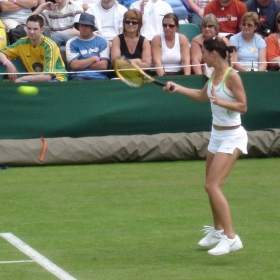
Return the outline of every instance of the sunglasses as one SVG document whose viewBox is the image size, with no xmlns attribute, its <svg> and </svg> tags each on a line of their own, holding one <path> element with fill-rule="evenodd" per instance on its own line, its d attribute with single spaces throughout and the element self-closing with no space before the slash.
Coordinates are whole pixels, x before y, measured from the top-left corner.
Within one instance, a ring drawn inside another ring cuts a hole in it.
<svg viewBox="0 0 280 280">
<path fill-rule="evenodd" d="M 202 25 L 201 27 L 204 29 L 208 28 L 209 29 L 213 28 L 215 26 L 211 24 L 207 25 Z"/>
<path fill-rule="evenodd" d="M 247 23 L 242 23 L 242 25 L 241 23 L 242 27 L 250 27 L 248 28 L 255 26 L 253 24 Z"/>
<path fill-rule="evenodd" d="M 134 25 L 138 25 L 138 22 L 137 21 L 125 20 L 125 24 L 131 25 L 130 24 Z"/>
<path fill-rule="evenodd" d="M 162 24 L 164 28 L 170 27 L 168 28 L 173 28 L 177 25 L 173 24 L 166 24 L 164 23 Z"/>
</svg>

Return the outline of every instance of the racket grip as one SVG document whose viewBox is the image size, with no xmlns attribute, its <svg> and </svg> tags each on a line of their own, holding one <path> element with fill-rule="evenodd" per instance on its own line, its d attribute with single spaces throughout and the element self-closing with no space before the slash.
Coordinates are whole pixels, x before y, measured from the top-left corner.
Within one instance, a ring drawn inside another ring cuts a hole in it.
<svg viewBox="0 0 280 280">
<path fill-rule="evenodd" d="M 166 83 L 156 80 L 154 80 L 154 83 L 160 86 L 166 86 Z M 171 91 L 175 90 L 174 89 L 174 86 L 172 86 L 168 89 Z"/>
</svg>

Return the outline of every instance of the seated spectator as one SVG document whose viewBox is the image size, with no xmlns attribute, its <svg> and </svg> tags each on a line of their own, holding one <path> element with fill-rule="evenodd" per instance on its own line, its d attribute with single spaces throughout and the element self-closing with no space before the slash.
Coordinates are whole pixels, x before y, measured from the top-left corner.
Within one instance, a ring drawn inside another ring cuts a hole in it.
<svg viewBox="0 0 280 280">
<path fill-rule="evenodd" d="M 151 49 L 150 42 L 144 37 L 140 34 L 140 30 L 142 26 L 142 14 L 137 10 L 129 10 L 124 14 L 123 27 L 123 33 L 116 36 L 113 40 L 111 50 L 111 59 L 112 61 L 123 56 L 131 60 L 136 63 L 139 67 L 144 68 L 149 68 L 151 65 Z"/>
<path fill-rule="evenodd" d="M 89 8 L 86 12 L 95 16 L 96 21 L 98 29 L 98 34 L 104 38 L 111 43 L 114 37 L 121 33 L 122 33 L 123 23 L 123 16 L 127 9 L 127 8 L 120 4 L 115 0 L 102 0 L 94 4 L 88 4 Z"/>
<path fill-rule="evenodd" d="M 170 5 L 166 2 L 162 0 L 139 0 L 135 2 L 130 6 L 130 9 L 136 9 L 140 11 L 143 15 L 143 25 L 140 31 L 141 35 L 148 39 L 150 41 L 152 40 L 155 35 L 161 34 L 163 33 L 162 22 L 163 16 L 167 14 L 168 13 L 173 13 L 173 11 Z"/>
<path fill-rule="evenodd" d="M 189 23 L 189 20 L 192 14 L 189 4 L 189 1 L 187 0 L 163 0 L 166 2 L 170 5 L 172 9 L 174 14 L 176 14 L 179 20 L 179 24 L 185 24 Z"/>
<path fill-rule="evenodd" d="M 257 13 L 253 12 L 248 12 L 242 17 L 241 24 L 241 32 L 235 35 L 230 38 L 230 44 L 236 47 L 237 51 L 232 54 L 232 58 L 233 68 L 241 72 L 246 71 L 266 71 L 267 66 L 266 59 L 266 44 L 263 38 L 254 32 L 259 28 L 260 22 Z"/>
<path fill-rule="evenodd" d="M 152 55 L 153 63 L 156 69 L 157 76 L 170 75 L 180 75 L 178 74 L 190 75 L 191 70 L 190 61 L 190 55 L 189 44 L 188 40 L 186 36 L 178 33 L 179 25 L 179 21 L 177 16 L 173 13 L 169 13 L 164 16 L 162 21 L 163 29 L 163 34 L 157 35 L 153 38 L 151 45 L 152 49 Z"/>
<path fill-rule="evenodd" d="M 207 5 L 204 10 L 204 15 L 211 14 L 209 13 L 214 14 L 217 18 L 219 23 L 220 29 L 219 27 L 220 32 L 232 34 L 237 34 L 240 30 L 240 25 L 242 16 L 247 12 L 247 8 L 245 4 L 242 2 L 238 0 L 230 0 L 226 1 L 220 0 L 214 0 L 207 4 Z"/>
<path fill-rule="evenodd" d="M 280 3 L 274 0 L 249 0 L 245 2 L 245 3 L 249 12 L 255 12 L 258 14 L 260 21 L 260 25 L 258 29 L 255 31 L 264 37 L 266 37 L 270 34 L 276 31 L 276 24 L 275 20 L 277 15 L 280 11 Z"/>
<path fill-rule="evenodd" d="M 98 30 L 95 24 L 95 16 L 85 13 L 80 16 L 79 21 L 74 23 L 74 27 L 79 31 L 80 35 L 67 41 L 66 48 L 66 53 L 69 66 L 69 72 L 76 71 L 76 73 L 70 73 L 70 80 L 101 80 L 108 79 L 105 73 L 98 70 L 107 70 L 110 57 L 110 49 L 107 41 L 103 38 L 93 33 Z"/>
<path fill-rule="evenodd" d="M 188 0 L 188 1 L 190 8 L 193 12 L 190 17 L 190 22 L 200 26 L 201 25 L 201 21 L 204 15 L 204 10 L 206 6 L 210 1 L 211 0 Z"/>
<path fill-rule="evenodd" d="M 0 16 L 1 20 L 2 20 L 6 27 L 6 31 L 9 32 L 11 28 L 12 29 L 16 28 L 16 26 L 21 24 L 25 24 L 28 17 L 32 14 L 32 10 L 31 9 L 38 6 L 38 0 L 16 0 L 12 1 L 4 0 L 0 0 L 0 12 L 1 10 Z"/>
<path fill-rule="evenodd" d="M 193 38 L 192 42 L 191 43 L 190 52 L 192 68 L 194 74 L 203 74 L 205 69 L 204 62 L 202 59 L 202 51 L 203 41 L 212 38 L 217 37 L 221 37 L 228 46 L 229 46 L 229 42 L 227 38 L 220 35 L 219 34 L 219 24 L 217 19 L 215 15 L 211 14 L 206 14 L 203 18 L 201 22 L 201 27 L 202 33 Z"/>
<path fill-rule="evenodd" d="M 270 62 L 275 62 L 273 63 L 268 63 L 268 68 L 270 68 L 272 70 L 278 70 L 280 67 L 280 11 L 277 15 L 276 20 L 276 32 L 271 34 L 266 38 L 266 42 L 267 48 L 266 47 L 267 53 L 267 61 Z"/>
<path fill-rule="evenodd" d="M 67 41 L 75 36 L 79 35 L 79 32 L 73 26 L 74 22 L 78 20 L 80 14 L 84 13 L 82 6 L 78 1 L 68 0 L 55 0 L 56 4 L 49 2 L 44 3 L 38 6 L 38 8 L 32 14 L 40 14 L 45 17 L 46 24 L 50 29 L 51 33 L 51 37 L 57 44 L 60 49 L 61 54 L 65 63 L 67 63 L 65 51 L 65 46 Z"/>
<path fill-rule="evenodd" d="M 11 81 L 16 83 L 25 82 L 38 82 L 61 81 L 67 81 L 67 76 L 63 61 L 57 45 L 50 38 L 43 36 L 44 28 L 44 19 L 39 15 L 31 15 L 27 20 L 26 26 L 27 26 L 27 36 L 20 39 L 15 43 L 6 47 L 0 51 L 0 62 L 7 67 L 8 76 Z M 25 75 L 21 77 L 17 78 L 17 70 L 11 61 L 16 58 L 20 58 L 28 72 L 32 73 L 37 72 L 36 74 Z"/>
</svg>

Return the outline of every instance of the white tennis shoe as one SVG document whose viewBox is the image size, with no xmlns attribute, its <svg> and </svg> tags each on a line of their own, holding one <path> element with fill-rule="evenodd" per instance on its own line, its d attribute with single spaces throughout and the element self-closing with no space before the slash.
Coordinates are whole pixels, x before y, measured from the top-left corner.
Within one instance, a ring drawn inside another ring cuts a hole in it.
<svg viewBox="0 0 280 280">
<path fill-rule="evenodd" d="M 202 231 L 207 235 L 199 241 L 198 244 L 201 247 L 208 247 L 213 245 L 221 241 L 223 237 L 224 230 L 217 230 L 213 227 L 215 226 L 204 226 L 204 228 Z"/>
<path fill-rule="evenodd" d="M 225 235 L 223 235 L 223 237 L 221 241 L 217 244 L 217 246 L 207 252 L 211 255 L 216 256 L 218 256 L 223 255 L 231 252 L 236 251 L 244 247 L 238 235 L 236 235 L 234 239 L 230 239 Z"/>
</svg>

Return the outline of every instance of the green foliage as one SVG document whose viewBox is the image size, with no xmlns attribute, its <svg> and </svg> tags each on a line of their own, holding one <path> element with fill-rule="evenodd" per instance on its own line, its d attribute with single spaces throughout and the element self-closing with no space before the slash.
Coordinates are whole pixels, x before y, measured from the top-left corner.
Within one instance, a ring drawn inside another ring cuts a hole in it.
<svg viewBox="0 0 280 280">
<path fill-rule="evenodd" d="M 205 161 L 193 161 L 150 163 L 110 164 L 98 165 L 8 168 L 0 171 L 1 181 L 1 228 L 0 232 L 11 232 L 40 253 L 74 277 L 80 280 L 164 280 L 189 279 L 193 280 L 280 279 L 280 273 L 278 267 L 280 260 L 278 246 L 279 217 L 280 213 L 279 204 L 280 191 L 279 184 L 279 158 L 273 159 L 246 159 L 238 160 L 224 187 L 224 191 L 230 203 L 235 229 L 244 243 L 244 249 L 221 257 L 214 257 L 207 254 L 207 250 L 199 249 L 197 243 L 203 235 L 200 231 L 204 225 L 211 225 L 211 215 L 204 187 Z M 38 279 L 43 280 L 55 279 L 55 277 L 35 263 L 22 263 L 20 264 L 0 264 L 0 279 L 34 280 Z M 30 259 L 0 237 L 0 261 Z"/>
</svg>

